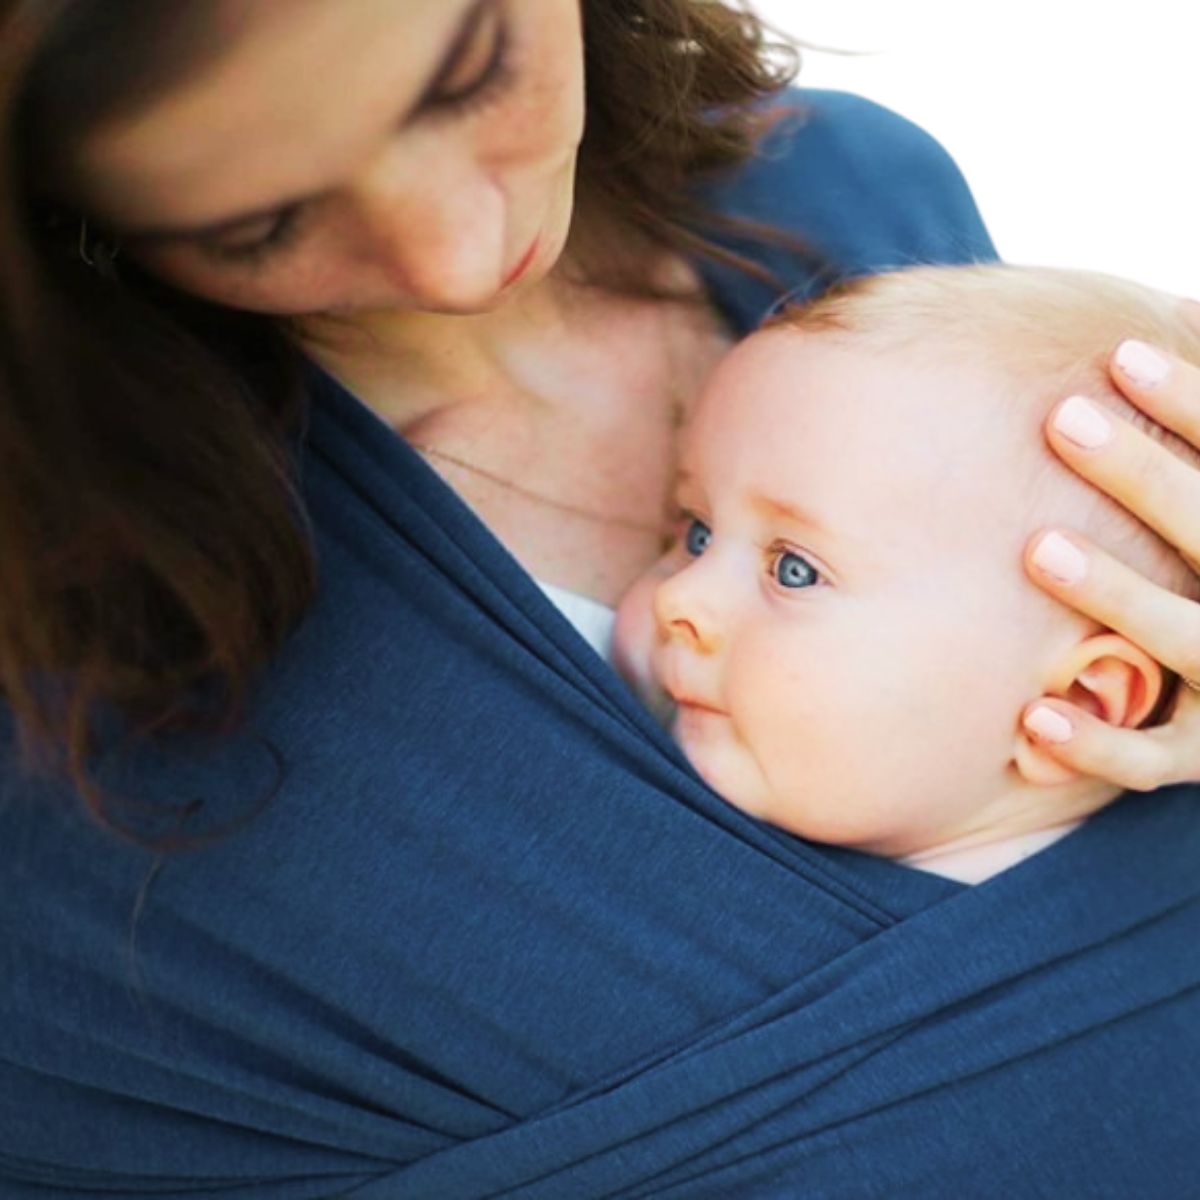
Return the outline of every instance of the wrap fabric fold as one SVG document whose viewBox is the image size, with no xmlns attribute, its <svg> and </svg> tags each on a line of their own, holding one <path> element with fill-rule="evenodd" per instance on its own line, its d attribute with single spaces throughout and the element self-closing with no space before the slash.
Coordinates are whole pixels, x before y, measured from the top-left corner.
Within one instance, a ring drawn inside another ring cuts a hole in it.
<svg viewBox="0 0 1200 1200">
<path fill-rule="evenodd" d="M 253 1200 L 482 1196 L 888 1197 L 1184 1197 L 1195 1193 L 1200 812 L 1189 789 L 1126 800 L 1039 856 L 975 889 L 884 861 L 808 845 L 755 822 L 707 791 L 653 720 L 443 481 L 364 405 L 314 369 L 310 415 L 296 457 L 317 543 L 321 587 L 312 612 L 258 684 L 245 733 L 218 746 L 183 737 L 106 758 L 100 778 L 114 792 L 194 814 L 193 835 L 253 817 L 207 848 L 163 857 L 118 841 L 86 820 L 63 788 L 16 772 L 4 709 L 0 720 L 0 1196 Z M 804 233 L 847 274 L 916 260 L 953 262 L 993 253 L 965 187 L 944 153 L 906 122 L 855 98 L 806 92 L 789 98 L 806 116 L 714 197 L 720 207 Z M 747 330 L 775 295 L 720 268 L 708 269 L 710 288 L 736 330 Z"/>
<path fill-rule="evenodd" d="M 1125 800 L 1057 847 L 975 889 L 962 892 L 890 929 L 653 1066 L 495 1135 L 450 1149 L 351 1193 L 357 1199 L 387 1195 L 461 1197 L 741 1196 L 1045 1195 L 1185 1197 L 1194 1193 L 1200 1149 L 1200 1112 L 1180 1113 L 1175 1102 L 1196 1099 L 1200 1068 L 1200 951 L 1200 886 L 1193 868 L 1200 845 L 1193 796 L 1182 792 Z M 921 1164 L 923 1137 L 932 1145 L 948 1132 L 963 1134 L 958 1150 Z M 963 1100 L 982 1106 L 991 1128 L 970 1125 Z M 1134 1058 L 1135 1091 L 1116 1085 Z M 1086 1136 L 1089 1129 L 1115 1138 L 1099 1143 Z"/>
</svg>

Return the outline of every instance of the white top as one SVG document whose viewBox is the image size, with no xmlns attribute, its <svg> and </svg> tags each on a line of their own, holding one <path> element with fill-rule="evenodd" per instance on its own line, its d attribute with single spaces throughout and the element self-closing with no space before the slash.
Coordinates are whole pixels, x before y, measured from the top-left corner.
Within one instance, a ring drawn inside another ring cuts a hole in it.
<svg viewBox="0 0 1200 1200">
<path fill-rule="evenodd" d="M 897 860 L 907 865 L 968 884 L 979 883 L 1012 867 L 1064 837 L 1078 827 L 1083 822 L 1070 822 L 981 845 L 967 848 L 925 851 Z"/>
<path fill-rule="evenodd" d="M 966 849 L 924 852 L 898 860 L 902 864 L 968 884 L 978 883 L 1011 867 L 1052 844 L 1076 829 L 1081 822 L 1073 822 Z M 540 588 L 601 657 L 610 662 L 616 613 L 613 609 L 584 595 L 538 580 Z"/>
<path fill-rule="evenodd" d="M 537 580 L 539 587 L 600 656 L 607 661 L 611 661 L 611 651 L 616 615 L 615 610 L 591 598 L 564 588 Z"/>
</svg>

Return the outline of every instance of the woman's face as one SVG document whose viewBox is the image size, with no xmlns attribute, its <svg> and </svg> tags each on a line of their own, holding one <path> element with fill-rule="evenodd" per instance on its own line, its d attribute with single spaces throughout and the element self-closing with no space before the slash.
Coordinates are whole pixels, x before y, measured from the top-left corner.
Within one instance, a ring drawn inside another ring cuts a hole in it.
<svg viewBox="0 0 1200 1200">
<path fill-rule="evenodd" d="M 570 221 L 576 158 L 583 127 L 583 55 L 578 0 L 257 0 L 228 5 L 229 45 L 212 64 L 142 111 L 96 130 L 81 147 L 74 184 L 90 216 L 122 237 L 122 252 L 172 285 L 221 304 L 273 314 L 355 313 L 387 309 L 479 313 L 545 275 L 563 250 Z"/>
</svg>

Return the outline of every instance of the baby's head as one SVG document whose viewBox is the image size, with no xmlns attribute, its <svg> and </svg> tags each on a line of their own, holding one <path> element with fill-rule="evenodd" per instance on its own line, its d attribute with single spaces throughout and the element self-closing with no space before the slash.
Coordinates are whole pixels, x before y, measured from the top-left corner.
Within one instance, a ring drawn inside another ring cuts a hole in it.
<svg viewBox="0 0 1200 1200">
<path fill-rule="evenodd" d="M 1080 818 L 1113 799 L 1114 789 L 1072 776 L 1024 737 L 1018 717 L 1041 695 L 1064 696 L 1119 726 L 1145 725 L 1169 698 L 1166 673 L 1136 646 L 1048 598 L 1027 579 L 1022 551 L 1038 525 L 1077 528 L 1157 582 L 1195 595 L 1192 572 L 1157 536 L 1058 462 L 1045 445 L 1040 427 L 1056 400 L 1077 392 L 1128 417 L 1135 413 L 1108 382 L 1105 362 L 1121 339 L 1139 336 L 1200 363 L 1200 341 L 1178 314 L 1174 300 L 1133 284 L 1084 272 L 983 266 L 918 269 L 854 282 L 810 307 L 786 313 L 740 345 L 717 369 L 684 436 L 678 497 L 683 516 L 679 546 L 621 607 L 618 656 L 632 673 L 651 676 L 677 703 L 676 736 L 702 777 L 738 807 L 809 838 L 899 857 L 978 835 L 1016 833 Z M 1193 453 L 1156 426 L 1152 433 L 1181 455 Z"/>
</svg>

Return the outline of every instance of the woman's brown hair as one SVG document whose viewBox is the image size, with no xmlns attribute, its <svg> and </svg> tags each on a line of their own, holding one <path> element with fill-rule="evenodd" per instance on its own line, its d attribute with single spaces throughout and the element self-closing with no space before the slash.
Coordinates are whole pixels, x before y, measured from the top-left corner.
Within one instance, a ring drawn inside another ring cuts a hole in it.
<svg viewBox="0 0 1200 1200">
<path fill-rule="evenodd" d="M 73 145 L 98 122 L 152 101 L 156 91 L 219 54 L 213 3 L 172 4 L 138 0 L 0 0 L 0 564 L 0 689 L 16 720 L 17 743 L 25 769 L 64 769 L 96 816 L 121 827 L 92 776 L 97 717 L 116 714 L 138 737 L 189 729 L 224 734 L 240 725 L 249 688 L 304 616 L 316 591 L 316 560 L 293 462 L 305 412 L 303 361 L 279 323 L 261 315 L 223 309 L 173 291 L 121 259 L 113 270 L 95 270 L 80 255 L 81 218 L 53 188 Z M 734 166 L 751 154 L 769 116 L 762 103 L 793 74 L 788 58 L 773 55 L 763 24 L 737 6 L 706 0 L 582 0 L 587 43 L 588 121 L 580 158 L 580 200 L 627 220 L 660 245 L 728 258 L 703 236 L 721 227 L 688 197 L 698 177 Z"/>
</svg>

